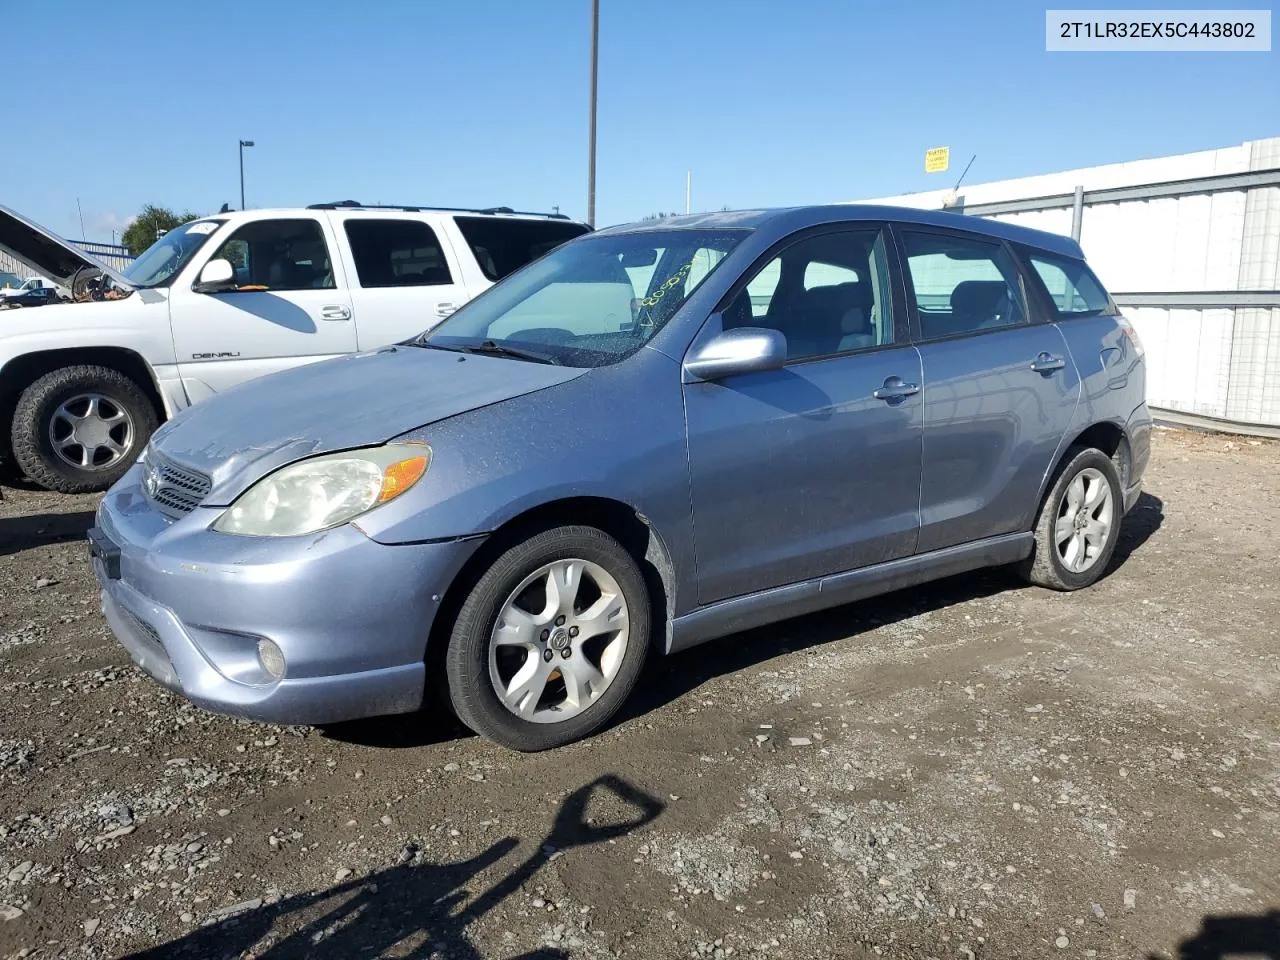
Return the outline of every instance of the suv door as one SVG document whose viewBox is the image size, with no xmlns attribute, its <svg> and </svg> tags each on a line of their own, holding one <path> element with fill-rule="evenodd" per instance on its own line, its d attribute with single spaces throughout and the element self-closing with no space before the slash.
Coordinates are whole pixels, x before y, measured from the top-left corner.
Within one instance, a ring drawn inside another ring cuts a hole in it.
<svg viewBox="0 0 1280 960">
<path fill-rule="evenodd" d="M 211 259 L 228 259 L 233 265 L 238 286 L 232 291 L 211 294 L 197 293 L 192 283 L 176 282 L 170 290 L 170 315 L 179 371 L 191 403 L 244 381 L 303 363 L 345 354 L 357 348 L 350 300 L 332 254 L 332 240 L 327 223 L 312 216 L 251 221 L 238 227 L 205 259 L 193 267 L 192 277 Z"/>
<path fill-rule="evenodd" d="M 913 327 L 922 360 L 924 385 L 924 446 L 919 553 L 1029 529 L 1044 475 L 1051 467 L 1078 402 L 1081 383 L 1061 332 L 1039 315 L 1029 316 L 1024 281 L 1016 260 L 1006 245 L 989 237 L 929 228 L 899 228 Z"/>
<path fill-rule="evenodd" d="M 723 328 L 772 327 L 787 336 L 790 360 L 783 369 L 684 385 L 700 604 L 907 556 L 916 546 L 920 490 L 922 413 L 920 358 L 910 339 L 885 230 L 872 225 L 810 232 L 784 242 L 744 275 L 724 300 L 719 323 L 709 322 L 691 349 Z"/>
<path fill-rule="evenodd" d="M 340 240 L 354 269 L 352 291 L 359 348 L 365 350 L 413 337 L 438 324 L 468 299 L 455 253 L 424 218 L 406 215 L 347 215 L 341 219 Z"/>
</svg>

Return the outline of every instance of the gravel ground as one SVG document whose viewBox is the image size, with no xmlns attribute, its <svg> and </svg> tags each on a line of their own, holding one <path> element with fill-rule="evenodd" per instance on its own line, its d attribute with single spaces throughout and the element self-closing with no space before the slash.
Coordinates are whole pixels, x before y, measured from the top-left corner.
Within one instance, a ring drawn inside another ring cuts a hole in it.
<svg viewBox="0 0 1280 960">
<path fill-rule="evenodd" d="M 1001 571 L 971 575 L 723 640 L 657 665 L 628 717 L 594 740 L 533 757 L 506 752 L 461 732 L 439 712 L 323 730 L 250 725 L 207 714 L 168 694 L 132 667 L 103 624 L 82 541 L 94 500 L 6 490 L 0 520 L 0 957 L 575 957 L 1167 957 L 1280 956 L 1280 615 L 1275 588 L 1280 497 L 1280 445 L 1161 430 L 1140 506 L 1128 517 L 1114 571 L 1096 587 L 1070 596 L 1020 587 Z"/>
</svg>

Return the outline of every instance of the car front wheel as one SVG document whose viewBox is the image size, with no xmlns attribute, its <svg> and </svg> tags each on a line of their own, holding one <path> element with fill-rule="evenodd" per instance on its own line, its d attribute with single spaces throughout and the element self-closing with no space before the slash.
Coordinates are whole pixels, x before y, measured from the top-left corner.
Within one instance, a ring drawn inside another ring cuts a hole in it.
<svg viewBox="0 0 1280 960">
<path fill-rule="evenodd" d="M 128 470 L 156 428 L 158 419 L 151 401 L 132 379 L 115 369 L 93 365 L 76 365 L 55 370 L 34 381 L 22 394 L 13 415 L 12 448 L 16 462 L 29 478 L 49 490 L 65 493 L 82 493 L 107 489 Z"/>
<path fill-rule="evenodd" d="M 641 672 L 649 646 L 651 615 L 646 583 L 636 561 L 613 537 L 593 527 L 567 526 L 547 530 L 509 548 L 484 572 L 462 605 L 452 629 L 445 661 L 450 700 L 460 720 L 474 731 L 502 745 L 521 751 L 545 750 L 588 736 L 606 724 L 628 698 Z"/>
</svg>

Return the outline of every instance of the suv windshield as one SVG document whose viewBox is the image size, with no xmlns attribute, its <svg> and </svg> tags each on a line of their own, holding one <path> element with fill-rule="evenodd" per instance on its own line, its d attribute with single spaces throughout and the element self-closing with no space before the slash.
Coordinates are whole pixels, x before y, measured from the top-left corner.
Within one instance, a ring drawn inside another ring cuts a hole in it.
<svg viewBox="0 0 1280 960">
<path fill-rule="evenodd" d="M 486 351 L 582 368 L 613 364 L 635 351 L 655 334 L 735 246 L 748 234 L 746 230 L 670 230 L 611 235 L 591 235 L 564 245 L 505 279 L 418 340 L 420 344 L 445 349 Z"/>
<path fill-rule="evenodd" d="M 174 278 L 224 221 L 220 220 L 198 220 L 183 224 L 169 231 L 140 255 L 123 273 L 133 286 L 141 288 L 168 287 Z"/>
</svg>

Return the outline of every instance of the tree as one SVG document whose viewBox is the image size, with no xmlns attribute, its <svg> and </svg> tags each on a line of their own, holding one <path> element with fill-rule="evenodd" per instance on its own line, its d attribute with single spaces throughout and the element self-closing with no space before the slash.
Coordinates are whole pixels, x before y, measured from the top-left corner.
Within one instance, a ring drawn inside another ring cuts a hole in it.
<svg viewBox="0 0 1280 960">
<path fill-rule="evenodd" d="M 136 257 L 155 242 L 161 234 L 194 219 L 198 219 L 199 215 L 188 211 L 180 215 L 176 214 L 170 209 L 152 204 L 146 204 L 140 214 L 131 221 L 123 233 L 121 241 L 131 255 Z"/>
</svg>

